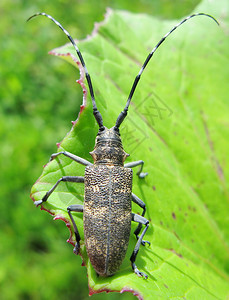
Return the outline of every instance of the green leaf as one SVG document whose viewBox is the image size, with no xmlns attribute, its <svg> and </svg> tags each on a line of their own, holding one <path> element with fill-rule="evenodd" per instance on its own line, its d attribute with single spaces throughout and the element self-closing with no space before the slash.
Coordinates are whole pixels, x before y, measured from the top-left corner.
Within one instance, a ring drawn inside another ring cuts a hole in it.
<svg viewBox="0 0 229 300">
<path fill-rule="evenodd" d="M 135 93 L 127 117 L 120 128 L 124 148 L 131 156 L 126 161 L 145 160 L 144 170 L 150 174 L 143 180 L 134 175 L 133 192 L 145 202 L 147 207 L 146 217 L 150 220 L 150 227 L 144 239 L 151 241 L 151 246 L 141 247 L 136 262 L 138 268 L 149 275 L 148 281 L 138 277 L 132 272 L 129 259 L 136 241 L 132 234 L 126 257 L 120 269 L 114 276 L 107 278 L 97 277 L 88 259 L 83 241 L 83 227 L 82 216 L 79 212 L 73 214 L 81 235 L 81 254 L 88 271 L 90 294 L 103 291 L 131 291 L 141 299 L 226 299 L 228 292 L 229 271 L 228 188 L 229 171 L 227 150 L 229 146 L 229 122 L 228 81 L 229 77 L 228 60 L 228 19 L 229 5 L 227 1 L 203 1 L 194 11 L 211 13 L 221 23 L 219 28 L 211 19 L 204 17 L 196 17 L 186 23 L 167 39 L 154 56 L 144 72 Z M 178 21 L 163 21 L 147 15 L 137 15 L 127 12 L 109 10 L 104 22 L 97 26 L 91 37 L 78 43 L 92 79 L 98 107 L 103 116 L 105 126 L 112 127 L 118 115 L 124 107 L 134 79 L 147 55 L 162 36 L 172 28 Z M 95 138 L 99 127 L 93 118 L 91 100 L 85 89 L 82 67 L 80 67 L 81 73 L 80 83 L 85 91 L 83 105 L 77 120 L 72 129 L 59 145 L 58 151 L 67 150 L 92 162 L 89 152 L 93 150 Z M 84 175 L 84 168 L 64 156 L 60 156 L 46 165 L 41 176 L 32 188 L 32 198 L 39 201 L 59 178 L 65 175 Z M 42 207 L 47 210 L 57 218 L 62 219 L 70 226 L 68 215 L 65 209 L 71 204 L 83 204 L 84 190 L 83 184 L 61 183 Z M 53 51 L 53 54 L 60 55 L 75 65 L 75 52 L 70 44 Z M 133 204 L 133 212 L 141 213 L 141 209 Z M 74 237 L 70 236 L 70 242 L 74 244 Z M 132 233 L 136 227 L 133 223 Z"/>
</svg>

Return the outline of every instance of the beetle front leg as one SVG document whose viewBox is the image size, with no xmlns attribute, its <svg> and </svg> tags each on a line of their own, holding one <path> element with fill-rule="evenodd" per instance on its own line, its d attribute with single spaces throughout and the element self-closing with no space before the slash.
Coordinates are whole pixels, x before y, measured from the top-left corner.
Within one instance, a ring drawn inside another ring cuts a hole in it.
<svg viewBox="0 0 229 300">
<path fill-rule="evenodd" d="M 127 163 L 123 166 L 127 168 L 132 168 L 137 166 L 140 165 L 140 168 L 138 172 L 137 173 L 138 177 L 142 179 L 143 178 L 144 178 L 148 175 L 147 171 L 146 173 L 142 172 L 143 168 L 144 162 L 143 160 L 140 160 L 138 161 Z"/>
<path fill-rule="evenodd" d="M 137 222 L 146 226 L 143 231 L 138 240 L 136 244 L 133 252 L 130 258 L 131 262 L 132 268 L 137 275 L 146 279 L 148 278 L 148 276 L 142 272 L 139 271 L 135 263 L 136 257 L 138 253 L 139 249 L 139 248 L 142 243 L 143 236 L 144 236 L 149 226 L 149 222 L 146 218 L 136 214 L 132 213 L 132 221 L 133 221 Z M 149 241 L 148 243 L 150 244 Z"/>
<path fill-rule="evenodd" d="M 63 177 L 59 179 L 53 187 L 46 193 L 42 199 L 43 200 L 34 201 L 34 204 L 37 206 L 41 205 L 42 203 L 47 201 L 48 198 L 56 188 L 59 184 L 61 181 L 68 182 L 84 183 L 84 177 L 82 176 L 63 176 Z"/>
<path fill-rule="evenodd" d="M 71 213 L 72 211 L 77 212 L 83 212 L 83 205 L 71 205 L 67 208 L 69 216 L 71 220 L 73 227 L 76 239 L 75 248 L 74 246 L 73 252 L 77 255 L 78 255 L 80 247 L 80 235 L 76 224 Z"/>
</svg>

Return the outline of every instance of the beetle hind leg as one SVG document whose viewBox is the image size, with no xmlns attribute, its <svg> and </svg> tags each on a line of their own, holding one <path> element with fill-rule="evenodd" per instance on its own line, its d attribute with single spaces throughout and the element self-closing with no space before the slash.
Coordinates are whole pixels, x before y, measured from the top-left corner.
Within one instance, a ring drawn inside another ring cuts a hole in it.
<svg viewBox="0 0 229 300">
<path fill-rule="evenodd" d="M 146 242 L 150 244 L 151 243 L 147 241 L 143 241 L 143 237 L 145 234 L 149 226 L 149 222 L 145 217 L 132 213 L 132 221 L 133 221 L 137 222 L 146 226 L 138 239 L 133 252 L 130 258 L 131 263 L 133 271 L 140 277 L 144 277 L 146 279 L 149 277 L 144 273 L 140 271 L 139 270 L 136 265 L 135 263 L 136 257 L 137 255 L 141 244 L 145 245 Z"/>
</svg>

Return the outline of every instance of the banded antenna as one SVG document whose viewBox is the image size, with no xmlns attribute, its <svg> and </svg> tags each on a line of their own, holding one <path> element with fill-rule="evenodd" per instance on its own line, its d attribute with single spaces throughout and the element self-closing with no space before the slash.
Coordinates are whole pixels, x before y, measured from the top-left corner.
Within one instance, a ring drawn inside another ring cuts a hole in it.
<svg viewBox="0 0 229 300">
<path fill-rule="evenodd" d="M 67 36 L 71 43 L 74 47 L 76 51 L 82 65 L 84 69 L 89 88 L 90 93 L 92 101 L 93 109 L 93 113 L 96 120 L 99 126 L 99 130 L 102 131 L 106 128 L 103 125 L 102 115 L 101 114 L 97 108 L 95 100 L 94 93 L 90 76 L 88 72 L 83 58 L 82 55 L 73 39 L 66 29 L 65 31 L 63 26 L 51 16 L 45 13 L 37 13 L 33 15 L 26 21 L 28 21 L 37 16 L 41 15 L 46 17 L 52 20 L 55 24 L 59 26 L 59 27 Z"/>
<path fill-rule="evenodd" d="M 126 105 L 124 109 L 119 115 L 116 121 L 116 124 L 114 128 L 117 131 L 119 131 L 119 128 L 121 124 L 125 118 L 127 114 L 130 103 L 138 83 L 143 72 L 148 63 L 153 55 L 159 47 L 172 32 L 174 31 L 181 25 L 193 17 L 203 15 L 201 16 L 206 16 L 211 18 L 212 19 L 219 25 L 218 21 L 212 16 L 208 14 L 202 13 L 195 13 L 197 14 L 193 14 L 184 19 L 179 23 L 172 28 L 157 44 L 149 54 L 146 59 L 141 68 L 138 74 L 135 79 L 130 92 Z"/>
</svg>

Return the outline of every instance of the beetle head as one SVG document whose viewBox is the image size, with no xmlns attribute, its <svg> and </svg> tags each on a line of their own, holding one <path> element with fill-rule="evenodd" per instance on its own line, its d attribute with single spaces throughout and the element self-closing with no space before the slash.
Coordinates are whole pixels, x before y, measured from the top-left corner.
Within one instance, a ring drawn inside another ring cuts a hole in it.
<svg viewBox="0 0 229 300">
<path fill-rule="evenodd" d="M 99 130 L 99 131 L 96 138 L 94 151 L 90 152 L 92 156 L 95 164 L 121 165 L 123 165 L 125 160 L 129 155 L 124 150 L 122 144 L 121 138 L 119 132 L 113 127 L 109 129 L 105 127 L 104 126 L 104 130 Z"/>
</svg>

